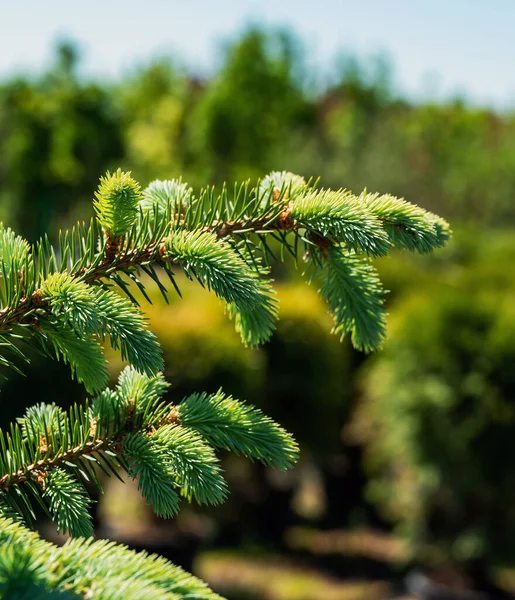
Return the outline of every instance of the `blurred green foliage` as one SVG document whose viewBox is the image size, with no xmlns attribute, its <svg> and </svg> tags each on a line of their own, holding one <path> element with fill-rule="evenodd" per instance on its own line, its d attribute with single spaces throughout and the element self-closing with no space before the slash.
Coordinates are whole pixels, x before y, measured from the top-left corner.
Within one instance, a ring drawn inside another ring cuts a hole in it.
<svg viewBox="0 0 515 600">
<path fill-rule="evenodd" d="M 77 57 L 72 46 L 63 44 L 58 50 L 57 59 L 48 72 L 36 80 L 18 78 L 0 85 L 0 219 L 13 224 L 19 233 L 33 241 L 47 231 L 55 232 L 64 216 L 68 220 L 83 214 L 83 201 L 88 200 L 100 173 L 121 159 L 122 151 L 120 118 L 113 103 L 110 88 L 78 81 L 75 69 Z"/>
<path fill-rule="evenodd" d="M 493 564 L 512 561 L 515 556 L 514 534 L 515 530 L 515 475 L 510 463 L 515 437 L 515 278 L 512 267 L 515 256 L 515 242 L 512 232 L 501 232 L 479 244 L 483 235 L 470 233 L 454 242 L 462 248 L 449 249 L 449 259 L 430 281 L 426 274 L 414 280 L 412 290 L 396 300 L 392 310 L 389 339 L 383 352 L 367 365 L 363 379 L 363 399 L 349 429 L 366 447 L 365 456 L 370 478 L 367 488 L 368 497 L 382 508 L 384 514 L 400 525 L 419 548 L 426 544 L 439 545 L 446 560 L 460 562 L 482 558 Z"/>
<path fill-rule="evenodd" d="M 33 241 L 44 231 L 55 233 L 62 223 L 89 217 L 90 195 L 101 173 L 118 166 L 132 170 L 141 182 L 180 176 L 194 187 L 262 175 L 271 170 L 288 170 L 321 178 L 324 186 L 387 192 L 404 197 L 447 218 L 456 230 L 456 242 L 430 259 L 399 256 L 377 263 L 390 294 L 389 340 L 382 355 L 366 360 L 363 381 L 355 375 L 365 358 L 327 333 L 329 317 L 315 294 L 291 283 L 280 285 L 282 309 L 277 335 L 261 350 L 244 350 L 216 300 L 200 291 L 188 292 L 188 302 L 174 301 L 169 309 L 158 301 L 147 311 L 164 347 L 167 375 L 177 396 L 199 389 L 214 391 L 221 387 L 258 405 L 298 437 L 305 457 L 320 475 L 323 508 L 315 519 L 323 526 L 343 526 L 356 522 L 381 522 L 374 508 L 425 541 L 440 542 L 455 560 L 484 556 L 495 562 L 514 556 L 515 478 L 510 462 L 515 438 L 515 326 L 514 231 L 506 228 L 515 221 L 515 113 L 500 114 L 455 100 L 444 104 L 414 104 L 398 96 L 392 84 L 391 69 L 385 60 L 362 61 L 346 56 L 339 63 L 331 83 L 322 85 L 320 76 L 306 67 L 301 42 L 288 32 L 251 28 L 228 45 L 215 74 L 201 79 L 167 57 L 137 69 L 116 83 L 90 83 L 79 76 L 78 56 L 72 44 L 61 45 L 49 70 L 37 78 L 19 77 L 0 83 L 0 219 Z M 262 540 L 276 527 L 277 542 L 288 523 L 315 517 L 291 516 L 301 482 L 271 482 L 256 467 L 238 490 L 226 518 L 238 523 L 240 539 Z M 63 383 L 67 375 L 35 360 L 28 379 L 14 378 L 2 386 L 4 424 L 43 394 L 49 379 L 62 376 L 62 404 L 76 400 L 77 387 Z M 342 427 L 364 444 L 368 484 L 359 462 L 362 450 L 344 441 Z M 279 265 L 275 276 L 285 282 L 291 278 L 287 267 Z M 274 486 L 286 494 L 274 496 Z"/>
</svg>

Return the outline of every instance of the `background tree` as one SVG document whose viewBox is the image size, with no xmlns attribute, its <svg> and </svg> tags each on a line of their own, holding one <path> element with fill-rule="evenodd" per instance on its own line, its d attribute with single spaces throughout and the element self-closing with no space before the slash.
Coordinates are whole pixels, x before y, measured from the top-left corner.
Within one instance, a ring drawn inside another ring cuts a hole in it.
<svg viewBox="0 0 515 600">
<path fill-rule="evenodd" d="M 57 233 L 61 217 L 75 218 L 81 213 L 100 172 L 120 158 L 122 151 L 120 121 L 113 104 L 109 89 L 80 81 L 75 70 L 78 56 L 73 46 L 64 43 L 58 49 L 55 64 L 39 79 L 32 81 L 21 78 L 9 82 L 0 89 L 0 151 L 2 158 L 0 165 L 0 218 L 13 223 L 24 236 L 34 241 L 45 233 Z"/>
<path fill-rule="evenodd" d="M 450 272 L 438 290 L 413 291 L 399 303 L 394 314 L 391 339 L 384 352 L 364 373 L 364 399 L 355 419 L 354 428 L 366 445 L 366 462 L 371 478 L 367 487 L 369 497 L 379 504 L 384 514 L 398 524 L 412 541 L 415 556 L 441 570 L 453 567 L 465 573 L 478 587 L 486 590 L 495 583 L 493 567 L 512 563 L 514 549 L 512 544 L 514 480 L 512 471 L 504 467 L 504 458 L 510 451 L 514 433 L 513 395 L 515 386 L 512 364 L 515 358 L 512 299 L 514 288 L 509 269 L 513 251 L 507 238 L 501 239 L 489 256 L 475 250 Z"/>
</svg>

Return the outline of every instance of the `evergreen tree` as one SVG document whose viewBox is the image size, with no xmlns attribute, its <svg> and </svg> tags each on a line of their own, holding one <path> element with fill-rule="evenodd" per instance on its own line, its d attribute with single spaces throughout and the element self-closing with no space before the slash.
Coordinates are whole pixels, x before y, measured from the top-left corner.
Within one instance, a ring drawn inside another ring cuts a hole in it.
<svg viewBox="0 0 515 600">
<path fill-rule="evenodd" d="M 6 221 L 32 242 L 44 234 L 55 235 L 65 219 L 77 219 L 89 202 L 91 190 L 98 180 L 98 173 L 119 162 L 124 153 L 123 131 L 119 113 L 113 105 L 111 87 L 82 81 L 76 70 L 79 57 L 74 45 L 62 44 L 58 48 L 54 64 L 38 78 L 17 78 L 0 85 L 0 154 L 2 158 L 0 165 L 0 220 Z"/>
<path fill-rule="evenodd" d="M 210 505 L 223 502 L 228 492 L 215 450 L 226 449 L 279 469 L 291 468 L 299 451 L 291 435 L 259 410 L 220 391 L 214 394 L 195 393 L 172 405 L 161 400 L 167 384 L 162 375 L 163 362 L 160 347 L 133 295 L 135 285 L 147 299 L 146 283 L 152 281 L 167 298 L 166 276 L 178 294 L 177 270 L 211 290 L 223 301 L 245 345 L 253 346 L 267 341 L 273 332 L 278 308 L 268 273 L 273 253 L 268 240 L 275 239 L 283 255 L 303 256 L 307 281 L 316 283 L 333 316 L 336 335 L 350 335 L 355 347 L 367 352 L 380 347 L 385 331 L 384 291 L 370 259 L 396 247 L 424 253 L 444 244 L 451 233 L 445 220 L 393 196 L 319 189 L 297 175 L 274 172 L 252 187 L 249 182 L 216 192 L 208 187 L 197 196 L 181 181 L 154 181 L 143 191 L 130 175 L 119 170 L 102 178 L 94 200 L 95 218 L 60 234 L 54 247 L 46 237 L 33 246 L 8 228 L 0 227 L 0 366 L 21 369 L 27 343 L 38 346 L 44 353 L 68 364 L 72 374 L 93 397 L 65 412 L 54 404 L 33 405 L 7 432 L 0 432 L 0 595 L 5 598 L 196 598 L 217 598 L 204 584 L 165 560 L 104 541 L 94 541 L 86 483 L 101 489 L 100 474 L 137 478 L 142 495 L 159 516 L 169 518 L 178 513 L 181 497 Z M 37 505 L 71 538 L 62 548 L 40 539 L 31 529 Z M 107 370 L 101 342 L 107 340 L 129 364 L 114 389 L 107 388 Z"/>
</svg>

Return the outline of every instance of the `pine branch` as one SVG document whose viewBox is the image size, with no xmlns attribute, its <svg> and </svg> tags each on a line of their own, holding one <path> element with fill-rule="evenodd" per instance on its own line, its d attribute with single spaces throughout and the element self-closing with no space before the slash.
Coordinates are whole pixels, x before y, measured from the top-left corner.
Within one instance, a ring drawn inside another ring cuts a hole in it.
<svg viewBox="0 0 515 600">
<path fill-rule="evenodd" d="M 281 232 L 298 233 L 302 228 L 307 229 L 331 242 L 341 242 L 374 254 L 384 254 L 387 249 L 385 234 L 392 244 L 406 249 L 427 252 L 445 243 L 450 234 L 449 226 L 444 220 L 405 201 L 393 197 L 365 193 L 358 197 L 344 191 L 334 192 L 327 190 L 307 193 L 305 188 L 297 186 L 293 201 L 285 190 L 271 189 L 267 197 L 247 191 L 238 193 L 234 201 L 230 202 L 226 189 L 217 197 L 207 189 L 197 201 L 186 207 L 183 198 L 176 200 L 178 196 L 170 182 L 159 182 L 171 184 L 162 188 L 154 217 L 163 215 L 165 196 L 172 202 L 179 202 L 179 208 L 187 213 L 182 217 L 177 207 L 172 211 L 168 208 L 168 215 L 175 214 L 170 221 L 171 230 L 190 231 L 199 228 L 202 233 L 212 233 L 220 239 L 233 236 Z M 169 232 L 143 246 L 134 247 L 135 233 L 129 243 L 121 242 L 116 257 L 107 257 L 105 249 L 90 262 L 72 275 L 80 280 L 90 284 L 148 264 L 163 266 L 174 261 L 172 256 L 166 257 L 166 246 Z M 17 305 L 0 309 L 0 330 L 5 329 L 30 317 L 36 307 L 43 307 L 40 291 L 36 290 L 31 297 L 22 295 Z M 147 212 L 151 212 L 150 200 L 158 195 L 147 191 L 144 205 Z M 239 218 L 220 220 L 220 216 L 230 217 L 232 214 Z M 257 211 L 259 216 L 245 216 L 247 211 L 251 215 Z M 141 233 L 141 222 L 136 229 Z M 156 189 L 158 181 L 150 186 Z M 89 245 L 96 245 L 93 238 Z"/>
<path fill-rule="evenodd" d="M 132 293 L 131 283 L 150 301 L 140 272 L 147 274 L 167 300 L 168 291 L 159 271 L 167 275 L 174 289 L 180 293 L 175 277 L 177 267 L 215 293 L 225 304 L 245 344 L 255 345 L 270 338 L 278 311 L 267 264 L 273 253 L 268 238 L 278 242 L 282 259 L 287 252 L 297 261 L 303 248 L 308 278 L 317 282 L 334 318 L 334 333 L 349 334 L 355 347 L 367 351 L 377 348 L 384 338 L 385 318 L 382 287 L 369 257 L 386 254 L 393 246 L 424 253 L 444 244 L 451 233 L 445 220 L 395 197 L 364 193 L 358 197 L 347 191 L 316 190 L 316 185 L 288 172 L 273 172 L 253 187 L 247 182 L 219 192 L 206 187 L 197 198 L 182 181 L 154 181 L 143 193 L 131 175 L 118 170 L 102 179 L 94 203 L 96 219 L 61 233 L 55 248 L 45 236 L 33 247 L 0 224 L 0 347 L 22 359 L 26 358 L 19 342 L 30 334 L 40 341 L 45 351 L 69 364 L 72 373 L 91 392 L 104 387 L 108 377 L 101 342 L 107 339 L 131 365 L 122 372 L 115 390 L 105 389 L 82 407 L 75 405 L 66 413 L 55 405 L 36 405 L 5 433 L 0 431 L 0 595 L 8 597 L 85 597 L 127 600 L 143 598 L 217 598 L 203 584 L 159 558 L 134 553 L 110 543 L 75 540 L 58 549 L 6 517 L 34 519 L 34 501 L 56 522 L 60 531 L 87 538 L 92 532 L 86 481 L 101 490 L 100 474 L 137 478 L 139 489 L 158 515 L 169 518 L 179 511 L 180 497 L 212 505 L 224 501 L 228 491 L 215 450 L 222 448 L 280 469 L 290 468 L 298 457 L 298 447 L 291 435 L 256 408 L 222 394 L 193 394 L 175 406 L 162 400 L 168 386 L 160 372 L 163 366 L 160 347 Z M 18 368 L 12 361 L 0 355 L 0 365 Z M 126 294 L 127 299 L 114 292 L 113 284 Z"/>
<path fill-rule="evenodd" d="M 122 372 L 115 390 L 107 389 L 83 407 L 74 406 L 67 414 L 54 405 L 39 405 L 30 409 L 7 434 L 0 431 L 0 472 L 5 473 L 0 479 L 0 499 L 27 519 L 31 520 L 30 499 L 36 499 L 52 518 L 56 518 L 60 529 L 78 535 L 92 534 L 87 510 L 88 502 L 78 476 L 101 488 L 96 471 L 90 467 L 95 465 L 107 475 L 117 474 L 121 466 L 131 478 L 136 478 L 143 496 L 159 516 L 170 518 L 179 511 L 179 495 L 202 503 L 215 504 L 222 502 L 227 496 L 227 487 L 214 449 L 223 447 L 281 469 L 290 468 L 297 458 L 298 448 L 290 435 L 257 409 L 221 394 L 191 396 L 176 407 L 167 403 L 160 397 L 168 387 L 161 374 L 150 376 L 129 367 Z"/>
<path fill-rule="evenodd" d="M 220 596 L 212 592 L 205 583 L 162 558 L 145 552 L 135 552 L 124 546 L 103 540 L 98 541 L 79 539 L 70 540 L 60 547 L 43 540 L 36 534 L 24 526 L 9 519 L 0 517 L 0 596 L 4 598 L 49 599 L 63 600 L 81 598 L 97 598 L 117 600 L 140 600 L 144 598 L 158 598 L 166 600 L 221 600 Z"/>
<path fill-rule="evenodd" d="M 215 395 L 195 394 L 182 401 L 178 408 L 179 418 L 184 425 L 196 431 L 214 446 L 235 452 L 253 460 L 257 460 L 266 465 L 285 470 L 291 467 L 298 459 L 298 446 L 287 432 L 256 408 L 226 396 L 220 391 Z"/>
<path fill-rule="evenodd" d="M 342 338 L 350 332 L 353 345 L 358 349 L 368 352 L 378 349 L 384 340 L 386 327 L 386 313 L 384 307 L 384 291 L 376 271 L 367 258 L 345 250 L 336 246 L 325 249 L 325 257 L 316 256 L 321 250 L 311 251 L 311 270 L 308 281 L 316 281 L 320 286 L 319 293 L 328 303 L 334 319 L 333 333 L 339 334 Z"/>
</svg>

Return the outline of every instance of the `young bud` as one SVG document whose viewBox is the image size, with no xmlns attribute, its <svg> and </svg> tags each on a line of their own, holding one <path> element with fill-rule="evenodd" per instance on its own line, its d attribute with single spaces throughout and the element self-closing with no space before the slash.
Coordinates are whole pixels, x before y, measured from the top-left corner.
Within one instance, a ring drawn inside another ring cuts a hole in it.
<svg viewBox="0 0 515 600">
<path fill-rule="evenodd" d="M 126 233 L 133 224 L 137 216 L 139 202 L 141 198 L 141 192 L 139 184 L 130 176 L 130 172 L 126 173 L 118 169 L 114 174 L 107 172 L 105 177 L 101 178 L 98 190 L 95 194 L 94 206 L 98 219 L 106 234 L 111 240 L 118 239 Z"/>
</svg>

